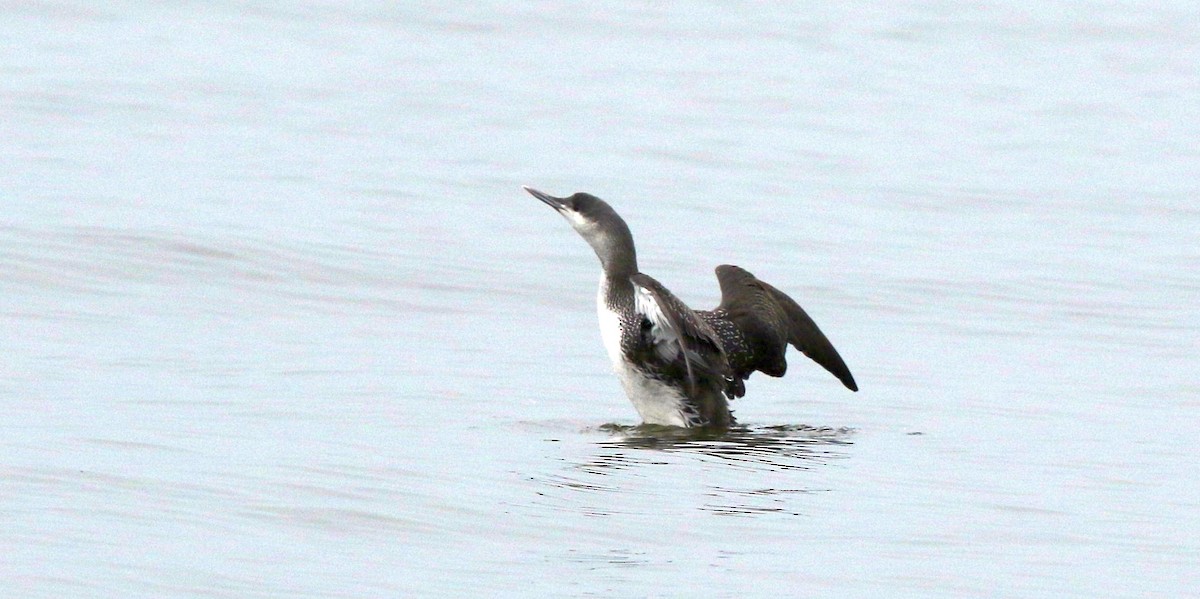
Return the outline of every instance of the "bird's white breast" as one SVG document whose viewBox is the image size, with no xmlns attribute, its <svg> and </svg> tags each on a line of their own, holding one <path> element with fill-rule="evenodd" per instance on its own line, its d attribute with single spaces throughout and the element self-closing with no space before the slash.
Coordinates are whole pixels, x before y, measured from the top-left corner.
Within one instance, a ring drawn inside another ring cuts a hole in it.
<svg viewBox="0 0 1200 599">
<path fill-rule="evenodd" d="M 597 308 L 601 335 L 609 357 L 615 368 L 623 359 L 620 347 L 622 332 L 620 314 L 608 307 L 605 300 L 607 293 L 608 284 L 607 277 L 602 273 L 597 296 Z"/>
<path fill-rule="evenodd" d="M 619 313 L 609 308 L 605 301 L 608 282 L 602 274 L 597 297 L 597 308 L 602 339 L 613 366 L 614 373 L 618 376 L 624 390 L 642 419 L 645 423 L 685 427 L 689 425 L 683 411 L 684 399 L 680 391 L 656 379 L 646 376 L 644 372 L 626 360 L 621 351 L 622 321 Z"/>
</svg>

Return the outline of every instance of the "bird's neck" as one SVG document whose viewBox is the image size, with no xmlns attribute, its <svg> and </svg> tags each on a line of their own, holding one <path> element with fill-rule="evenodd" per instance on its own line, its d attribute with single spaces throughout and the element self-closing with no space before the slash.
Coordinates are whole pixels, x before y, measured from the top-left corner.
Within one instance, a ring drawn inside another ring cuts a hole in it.
<svg viewBox="0 0 1200 599">
<path fill-rule="evenodd" d="M 620 282 L 624 285 L 630 285 L 629 278 L 638 272 L 637 255 L 631 232 L 622 220 L 617 219 L 603 227 L 599 227 L 584 234 L 585 238 L 592 247 L 601 264 L 606 279 L 615 282 Z"/>
<path fill-rule="evenodd" d="M 604 269 L 601 274 L 598 292 L 598 302 L 610 309 L 616 310 L 633 304 L 634 288 L 630 278 L 636 271 L 626 273 L 622 271 L 612 272 L 608 269 Z"/>
</svg>

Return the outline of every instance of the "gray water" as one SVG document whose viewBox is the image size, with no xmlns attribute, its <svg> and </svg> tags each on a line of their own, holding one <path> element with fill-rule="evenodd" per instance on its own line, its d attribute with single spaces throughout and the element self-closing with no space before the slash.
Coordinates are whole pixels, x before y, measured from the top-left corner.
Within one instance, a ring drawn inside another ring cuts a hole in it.
<svg viewBox="0 0 1200 599">
<path fill-rule="evenodd" d="M 1192 1 L 1131 3 L 821 3 L 816 5 L 437 3 L 5 3 L 0 20 L 0 323 L 6 339 L 0 371 L 0 594 L 11 597 L 322 597 L 466 596 L 1180 597 L 1200 589 L 1200 364 L 1200 14 Z M 743 427 L 721 437 L 643 430 L 608 367 L 595 322 L 596 258 L 561 217 L 519 190 L 523 183 L 560 195 L 585 189 L 609 200 L 632 225 L 644 269 L 697 308 L 718 302 L 713 266 L 736 263 L 799 299 L 842 352 L 863 390 L 855 395 L 796 352 L 786 379 L 755 376 L 734 406 Z"/>
</svg>

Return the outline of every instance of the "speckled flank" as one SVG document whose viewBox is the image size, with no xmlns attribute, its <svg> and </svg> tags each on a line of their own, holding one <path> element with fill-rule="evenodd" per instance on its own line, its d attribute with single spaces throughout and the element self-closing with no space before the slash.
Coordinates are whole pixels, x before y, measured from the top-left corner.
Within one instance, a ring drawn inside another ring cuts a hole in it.
<svg viewBox="0 0 1200 599">
<path fill-rule="evenodd" d="M 735 356 L 742 356 L 749 351 L 744 335 L 736 325 L 728 319 L 728 313 L 724 310 L 719 309 L 710 311 L 696 311 L 698 315 L 714 329 L 720 338 L 726 353 L 732 362 L 736 360 Z"/>
</svg>

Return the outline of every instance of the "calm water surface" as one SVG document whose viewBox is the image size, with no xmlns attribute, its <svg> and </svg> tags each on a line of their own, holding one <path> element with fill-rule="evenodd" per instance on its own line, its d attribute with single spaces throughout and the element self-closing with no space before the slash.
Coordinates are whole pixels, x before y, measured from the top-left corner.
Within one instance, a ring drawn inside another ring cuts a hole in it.
<svg viewBox="0 0 1200 599">
<path fill-rule="evenodd" d="M 1192 3 L 1162 1 L 1124 4 L 854 3 L 807 7 L 613 4 L 585 8 L 496 1 L 450 9 L 435 3 L 142 5 L 13 2 L 0 9 L 0 203 L 0 324 L 7 338 L 0 382 L 0 592 L 13 597 L 715 596 L 1110 597 L 1188 596 L 1200 588 L 1200 363 L 1200 150 L 1200 17 Z M 584 189 L 609 199 L 632 225 L 644 269 L 698 308 L 717 303 L 714 265 L 737 263 L 798 298 L 839 347 L 863 389 L 854 395 L 796 353 L 786 380 L 756 376 L 735 406 L 743 427 L 716 437 L 642 428 L 607 367 L 594 317 L 595 257 L 562 219 L 518 189 L 524 183 L 561 195 Z"/>
</svg>

